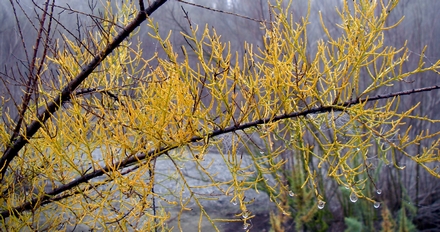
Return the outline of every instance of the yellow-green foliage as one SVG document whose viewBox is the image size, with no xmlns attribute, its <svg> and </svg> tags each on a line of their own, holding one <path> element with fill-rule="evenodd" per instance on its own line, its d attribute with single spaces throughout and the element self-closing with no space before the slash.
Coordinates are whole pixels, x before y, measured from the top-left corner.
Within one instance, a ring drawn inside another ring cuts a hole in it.
<svg viewBox="0 0 440 232">
<path fill-rule="evenodd" d="M 129 227 L 139 228 L 143 231 L 152 231 L 155 226 L 165 230 L 164 223 L 169 217 L 165 209 L 151 210 L 154 198 L 166 201 L 165 197 L 152 192 L 155 169 L 154 160 L 161 156 L 177 161 L 195 163 L 208 180 L 205 186 L 190 186 L 176 164 L 176 172 L 168 174 L 182 177 L 187 191 L 201 209 L 200 217 L 215 222 L 203 208 L 200 199 L 217 200 L 194 194 L 194 189 L 213 187 L 237 202 L 241 210 L 236 219 L 218 219 L 218 221 L 244 219 L 245 224 L 253 216 L 246 206 L 253 203 L 245 200 L 245 192 L 262 186 L 279 209 L 287 215 L 286 194 L 289 190 L 288 181 L 279 175 L 287 161 L 283 154 L 290 151 L 304 162 L 304 181 L 299 187 L 311 189 L 317 199 L 326 201 L 317 182 L 317 170 L 312 167 L 314 163 L 334 181 L 347 187 L 359 197 L 375 201 L 361 191 L 367 180 L 363 174 L 368 170 L 367 156 L 370 148 L 376 145 L 383 150 L 379 157 L 386 162 L 398 151 L 407 156 L 438 177 L 438 171 L 429 167 L 429 163 L 438 160 L 438 140 L 433 140 L 432 145 L 416 156 L 406 153 L 405 148 L 423 140 L 435 138 L 440 132 L 427 131 L 414 138 L 408 136 L 410 126 L 407 131 L 399 130 L 405 118 L 414 118 L 434 123 L 438 121 L 410 114 L 416 106 L 404 112 L 398 110 L 399 97 L 388 98 L 378 102 L 366 103 L 382 88 L 403 80 L 412 74 L 439 69 L 440 61 L 428 67 L 421 61 L 418 67 L 409 72 L 401 71 L 408 56 L 406 48 L 384 47 L 384 30 L 391 30 L 395 26 L 386 26 L 387 17 L 399 1 L 345 1 L 340 13 L 339 33 L 330 33 L 327 29 L 329 22 L 320 21 L 326 35 L 311 51 L 307 50 L 307 16 L 299 22 L 293 21 L 289 8 L 282 8 L 282 2 L 278 1 L 271 7 L 273 21 L 262 23 L 264 48 L 245 43 L 245 55 L 232 50 L 210 26 L 192 28 L 191 34 L 181 34 L 193 45 L 176 49 L 169 41 L 171 31 L 166 38 L 159 35 L 160 27 L 150 19 L 149 26 L 155 31 L 151 35 L 162 46 L 167 58 L 156 56 L 146 59 L 142 54 L 139 42 L 131 38 L 104 60 L 82 85 L 82 88 L 98 88 L 90 93 L 76 95 L 60 109 L 11 164 L 11 174 L 2 184 L 1 211 L 9 211 L 34 199 L 43 199 L 44 192 L 73 182 L 78 178 L 98 170 L 105 170 L 101 177 L 79 184 L 68 190 L 37 203 L 29 210 L 2 220 L 12 229 L 43 229 L 52 226 L 35 223 L 43 215 L 52 223 L 77 223 L 110 230 L 115 226 L 123 230 Z M 137 10 L 134 5 L 125 5 L 115 13 L 109 5 L 105 7 L 107 21 L 98 32 L 93 32 L 82 43 L 88 45 L 89 51 L 65 37 L 59 51 L 48 59 L 48 65 L 55 65 L 60 75 L 58 81 L 42 88 L 40 94 L 48 99 L 59 94 L 59 88 L 71 80 L 92 57 L 94 52 L 103 48 L 120 29 L 116 25 L 126 25 Z M 219 181 L 203 162 L 209 155 L 208 148 L 217 148 L 231 176 L 228 181 Z M 187 202 L 181 198 L 181 202 L 168 202 L 186 209 Z M 196 54 L 197 63 L 190 65 L 189 54 Z M 28 121 L 35 120 L 35 111 L 25 116 Z M 243 164 L 243 156 L 250 156 L 251 163 Z M 62 211 L 74 216 L 75 220 L 67 219 Z M 98 148 L 102 154 L 100 158 L 93 154 Z M 24 177 L 20 183 L 16 181 L 18 175 Z M 355 163 L 361 156 L 365 163 Z M 266 175 L 272 175 L 274 180 L 268 180 Z M 152 61 L 157 61 L 157 66 L 150 65 Z M 128 164 L 129 169 L 120 169 Z"/>
</svg>

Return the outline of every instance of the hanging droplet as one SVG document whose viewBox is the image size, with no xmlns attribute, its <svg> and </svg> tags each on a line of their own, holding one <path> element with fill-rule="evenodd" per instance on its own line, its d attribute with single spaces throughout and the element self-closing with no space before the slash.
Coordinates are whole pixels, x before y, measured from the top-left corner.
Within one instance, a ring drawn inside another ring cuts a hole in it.
<svg viewBox="0 0 440 232">
<path fill-rule="evenodd" d="M 323 209 L 325 206 L 326 202 L 325 202 L 321 200 L 319 200 L 318 203 L 318 209 Z"/>
<path fill-rule="evenodd" d="M 377 189 L 376 193 L 380 195 L 382 192 L 382 190 L 381 189 Z"/>
<path fill-rule="evenodd" d="M 235 200 L 234 199 L 231 203 L 234 205 L 237 205 L 237 201 Z"/>
<path fill-rule="evenodd" d="M 376 208 L 376 209 L 380 207 L 381 203 L 379 202 L 374 202 L 374 206 L 373 204 L 374 208 Z"/>
<path fill-rule="evenodd" d="M 247 219 L 249 216 L 249 211 L 246 211 L 242 213 L 242 217 L 243 219 Z"/>
<path fill-rule="evenodd" d="M 250 224 L 246 223 L 243 224 L 243 229 L 246 230 L 248 229 Z"/>
<path fill-rule="evenodd" d="M 296 195 L 291 191 L 289 191 L 289 196 L 294 197 Z"/>
<path fill-rule="evenodd" d="M 358 197 L 355 192 L 352 192 L 350 195 L 350 201 L 354 203 L 357 202 L 358 198 Z"/>
</svg>

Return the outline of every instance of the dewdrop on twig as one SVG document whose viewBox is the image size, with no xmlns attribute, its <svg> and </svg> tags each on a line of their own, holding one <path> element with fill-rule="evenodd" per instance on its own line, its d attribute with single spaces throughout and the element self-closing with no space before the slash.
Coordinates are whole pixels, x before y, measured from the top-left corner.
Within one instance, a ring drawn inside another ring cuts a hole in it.
<svg viewBox="0 0 440 232">
<path fill-rule="evenodd" d="M 352 192 L 350 195 L 350 201 L 354 203 L 358 201 L 358 197 L 355 192 Z"/>
<path fill-rule="evenodd" d="M 318 201 L 318 207 L 317 205 L 318 209 L 323 209 L 325 206 L 326 202 L 325 202 L 321 200 Z"/>
<path fill-rule="evenodd" d="M 380 207 L 381 203 L 379 202 L 374 202 L 373 206 L 375 207 L 373 208 L 377 208 L 376 209 Z"/>
</svg>

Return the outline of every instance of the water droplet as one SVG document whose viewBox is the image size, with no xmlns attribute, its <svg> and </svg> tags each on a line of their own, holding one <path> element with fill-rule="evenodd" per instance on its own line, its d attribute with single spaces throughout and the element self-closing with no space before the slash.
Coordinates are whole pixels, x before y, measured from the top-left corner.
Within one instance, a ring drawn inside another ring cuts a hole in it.
<svg viewBox="0 0 440 232">
<path fill-rule="evenodd" d="M 382 190 L 381 189 L 377 189 L 376 193 L 380 195 L 382 192 Z"/>
<path fill-rule="evenodd" d="M 237 205 L 237 201 L 233 200 L 231 203 L 234 205 Z"/>
<path fill-rule="evenodd" d="M 294 197 L 296 195 L 291 191 L 289 191 L 289 196 Z"/>
<path fill-rule="evenodd" d="M 263 155 L 264 155 L 264 151 L 260 151 L 260 154 Z"/>
<path fill-rule="evenodd" d="M 376 208 L 376 209 L 380 207 L 381 203 L 379 202 L 374 202 L 374 206 L 373 204 L 374 208 Z"/>
<path fill-rule="evenodd" d="M 318 209 L 323 209 L 326 203 L 327 202 L 325 202 L 321 200 L 319 200 L 318 203 Z"/>
<path fill-rule="evenodd" d="M 345 186 L 344 185 L 345 189 L 349 189 L 349 186 Z"/>
<path fill-rule="evenodd" d="M 243 224 L 243 229 L 246 230 L 248 229 L 250 224 L 246 223 Z"/>
<path fill-rule="evenodd" d="M 358 198 L 358 197 L 355 192 L 352 192 L 350 195 L 350 201 L 354 203 L 357 202 Z"/>
<path fill-rule="evenodd" d="M 243 219 L 247 219 L 249 216 L 249 211 L 246 211 L 242 213 L 242 217 Z"/>
</svg>

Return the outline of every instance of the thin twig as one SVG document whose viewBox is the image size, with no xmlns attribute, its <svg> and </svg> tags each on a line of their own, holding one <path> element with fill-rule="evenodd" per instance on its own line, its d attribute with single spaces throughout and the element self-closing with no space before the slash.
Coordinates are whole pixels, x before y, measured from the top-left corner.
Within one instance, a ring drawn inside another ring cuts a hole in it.
<svg viewBox="0 0 440 232">
<path fill-rule="evenodd" d="M 256 22 L 265 23 L 265 21 L 256 19 L 246 16 L 235 13 L 225 11 L 212 8 L 198 4 L 189 2 L 182 0 L 176 0 L 179 2 L 193 6 L 201 8 L 208 10 L 225 14 L 227 14 L 242 18 L 254 21 Z"/>
<path fill-rule="evenodd" d="M 31 99 L 32 95 L 36 90 L 33 88 L 36 83 L 36 79 L 39 73 L 35 73 L 34 71 L 37 60 L 37 56 L 42 36 L 47 14 L 47 10 L 49 6 L 49 0 L 47 0 L 45 4 L 45 9 L 44 7 L 42 18 L 41 16 L 39 28 L 37 35 L 37 38 L 33 47 L 33 54 L 32 58 L 29 62 L 29 69 L 26 86 L 26 90 L 24 92 L 23 100 L 21 106 L 19 110 L 19 116 L 14 129 L 10 138 L 10 142 L 13 142 L 17 137 L 21 129 L 25 114 L 28 109 Z M 18 19 L 15 10 L 13 1 L 10 2 L 13 7 L 15 16 L 24 48 L 26 50 L 24 39 L 22 32 L 19 26 Z"/>
</svg>

